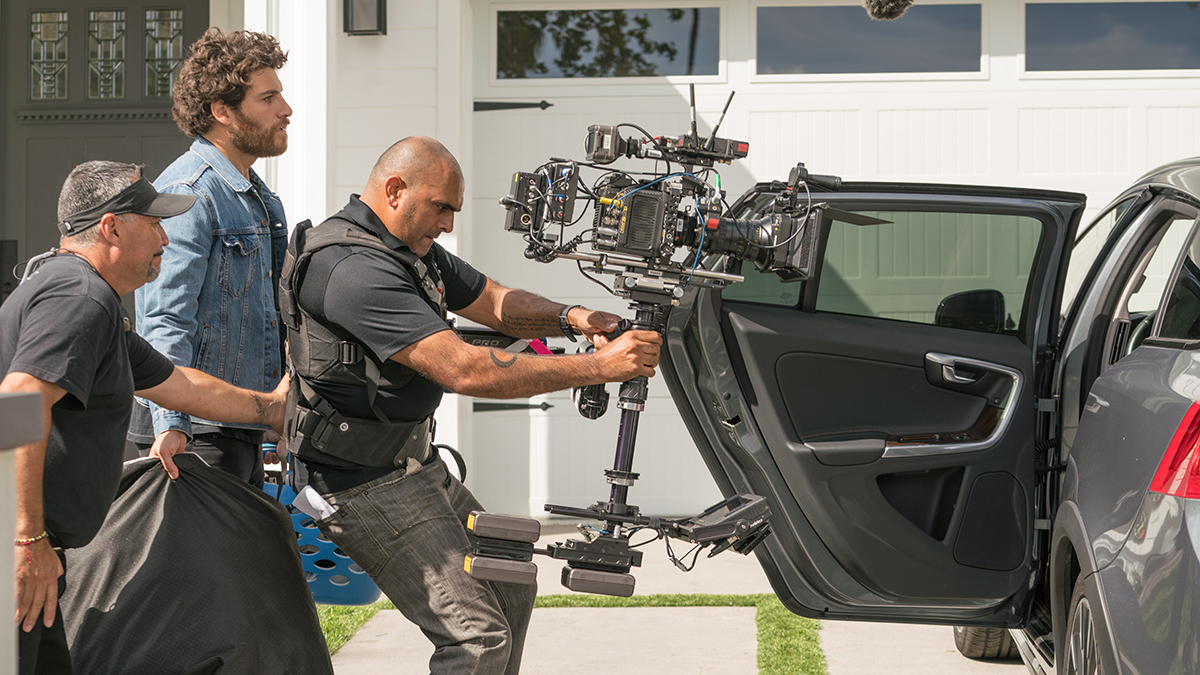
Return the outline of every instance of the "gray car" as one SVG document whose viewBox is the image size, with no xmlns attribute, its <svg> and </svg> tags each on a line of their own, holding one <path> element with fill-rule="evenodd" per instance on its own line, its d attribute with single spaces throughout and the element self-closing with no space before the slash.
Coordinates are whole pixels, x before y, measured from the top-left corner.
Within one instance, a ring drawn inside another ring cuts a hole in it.
<svg viewBox="0 0 1200 675">
<path fill-rule="evenodd" d="M 795 613 L 816 618 L 955 625 L 959 647 L 972 656 L 1001 656 L 1016 650 L 1033 673 L 1200 673 L 1200 453 L 1194 452 L 1200 433 L 1200 158 L 1161 167 L 1131 186 L 1088 227 L 1079 227 L 1086 200 L 1073 193 L 967 186 L 849 183 L 811 199 L 887 222 L 868 226 L 826 221 L 813 253 L 819 258 L 812 280 L 790 284 L 749 269 L 746 281 L 720 290 L 692 289 L 669 315 L 662 375 L 722 492 L 763 494 L 771 505 L 773 535 L 756 552 L 779 598 Z M 767 209 L 782 186 L 763 183 L 733 205 L 733 216 L 748 217 Z"/>
</svg>

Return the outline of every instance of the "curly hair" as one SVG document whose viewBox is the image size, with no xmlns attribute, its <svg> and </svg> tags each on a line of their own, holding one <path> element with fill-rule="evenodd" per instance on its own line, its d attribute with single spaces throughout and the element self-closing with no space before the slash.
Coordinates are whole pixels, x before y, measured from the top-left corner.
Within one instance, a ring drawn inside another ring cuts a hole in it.
<svg viewBox="0 0 1200 675">
<path fill-rule="evenodd" d="M 287 55 L 273 36 L 250 31 L 237 31 L 225 36 L 218 27 L 211 27 L 192 45 L 174 87 L 172 115 L 179 128 L 187 135 L 193 138 L 208 131 L 215 122 L 210 104 L 220 101 L 233 108 L 240 106 L 248 91 L 251 74 L 264 68 L 279 69 L 286 63 Z"/>
</svg>

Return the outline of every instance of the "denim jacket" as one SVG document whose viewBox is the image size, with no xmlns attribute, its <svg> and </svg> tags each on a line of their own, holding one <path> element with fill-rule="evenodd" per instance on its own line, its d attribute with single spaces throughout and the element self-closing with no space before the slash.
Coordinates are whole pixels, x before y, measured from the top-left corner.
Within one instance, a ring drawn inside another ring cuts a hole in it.
<svg viewBox="0 0 1200 675">
<path fill-rule="evenodd" d="M 136 291 L 136 331 L 175 364 L 195 368 L 240 387 L 260 391 L 273 391 L 282 376 L 284 328 L 276 307 L 275 288 L 287 246 L 287 228 L 282 204 L 252 169 L 247 181 L 217 147 L 198 136 L 188 151 L 169 166 L 153 183 L 159 192 L 196 196 L 196 205 L 186 213 L 161 221 L 170 241 L 162 256 L 160 276 Z M 187 416 L 140 399 L 139 403 L 150 406 L 155 436 L 171 428 L 192 435 L 191 423 L 264 430 L 256 425 L 226 425 Z"/>
</svg>

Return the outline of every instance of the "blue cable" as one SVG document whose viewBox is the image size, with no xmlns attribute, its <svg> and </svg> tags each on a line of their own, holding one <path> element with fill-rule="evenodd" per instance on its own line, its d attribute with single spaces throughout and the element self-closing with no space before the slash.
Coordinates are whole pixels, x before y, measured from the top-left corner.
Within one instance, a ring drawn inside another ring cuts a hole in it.
<svg viewBox="0 0 1200 675">
<path fill-rule="evenodd" d="M 692 267 L 685 285 L 686 286 L 690 285 L 691 280 L 698 265 L 699 259 L 700 259 L 707 227 L 705 223 L 701 223 L 701 236 L 699 244 L 696 251 Z"/>
<path fill-rule="evenodd" d="M 672 177 L 685 176 L 689 176 L 693 178 L 697 177 L 690 173 L 677 173 L 661 177 L 626 193 L 624 193 L 613 200 L 615 201 L 619 201 L 630 195 L 640 190 Z"/>
</svg>

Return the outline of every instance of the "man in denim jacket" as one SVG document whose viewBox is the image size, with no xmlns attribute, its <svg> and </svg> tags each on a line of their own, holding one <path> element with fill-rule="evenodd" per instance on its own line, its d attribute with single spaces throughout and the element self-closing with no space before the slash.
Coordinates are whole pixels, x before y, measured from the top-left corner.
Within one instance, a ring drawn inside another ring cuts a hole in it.
<svg viewBox="0 0 1200 675">
<path fill-rule="evenodd" d="M 242 388 L 271 392 L 283 373 L 285 329 L 278 316 L 276 285 L 286 248 L 287 228 L 282 204 L 250 166 L 260 157 L 280 156 L 287 148 L 287 122 L 292 112 L 282 95 L 277 71 L 287 60 L 274 37 L 245 30 L 225 35 L 211 27 L 193 46 L 174 88 L 173 116 L 182 131 L 195 140 L 190 149 L 167 168 L 154 183 L 159 192 L 195 196 L 196 208 L 161 223 L 173 243 L 163 254 L 160 277 L 136 291 L 137 332 L 176 365 L 196 368 Z M 138 398 L 128 436 L 144 455 L 158 456 L 172 477 L 179 476 L 171 457 L 184 450 L 197 453 L 209 463 L 257 486 L 264 480 L 259 448 L 265 427 L 222 424 L 186 415 Z"/>
</svg>

